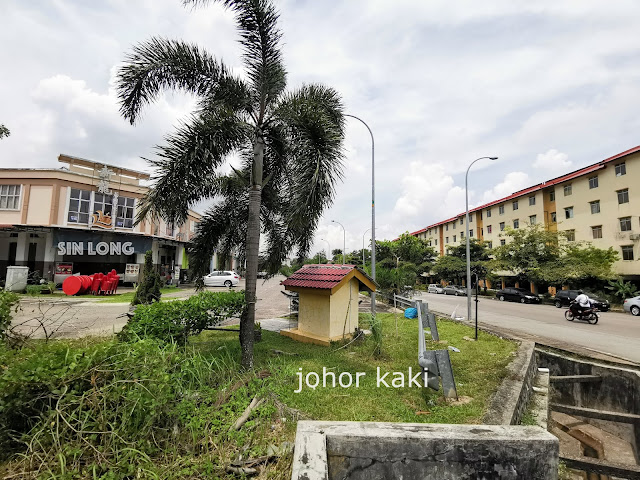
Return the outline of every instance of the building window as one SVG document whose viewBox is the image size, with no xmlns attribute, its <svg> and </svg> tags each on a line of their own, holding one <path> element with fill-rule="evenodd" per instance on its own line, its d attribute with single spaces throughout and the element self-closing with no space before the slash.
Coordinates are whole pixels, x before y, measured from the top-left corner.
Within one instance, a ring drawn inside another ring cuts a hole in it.
<svg viewBox="0 0 640 480">
<path fill-rule="evenodd" d="M 550 193 L 549 191 L 549 201 L 551 202 L 555 202 L 555 191 L 551 191 Z"/>
<path fill-rule="evenodd" d="M 491 216 L 491 209 L 487 209 L 486 212 L 487 219 L 488 218 L 492 217 Z"/>
<path fill-rule="evenodd" d="M 620 230 L 621 232 L 630 231 L 631 231 L 632 227 L 631 226 L 631 217 L 621 217 L 620 219 L 619 217 Z"/>
<path fill-rule="evenodd" d="M 453 242 L 455 243 L 457 240 L 457 236 L 455 235 L 453 235 Z M 462 234 L 461 237 L 462 239 Z"/>
<path fill-rule="evenodd" d="M 530 206 L 534 206 L 536 203 L 536 197 L 534 196 L 530 196 L 529 199 L 529 204 Z"/>
<path fill-rule="evenodd" d="M 500 205 L 499 208 L 499 214 L 502 215 L 504 214 L 504 205 Z"/>
<path fill-rule="evenodd" d="M 505 227 L 505 222 L 501 222 L 499 225 L 500 229 L 500 231 L 504 231 Z"/>
<path fill-rule="evenodd" d="M 589 178 L 589 187 L 590 189 L 597 188 L 598 186 L 598 176 L 594 176 Z"/>
<path fill-rule="evenodd" d="M 128 197 L 118 197 L 117 204 L 117 208 L 116 227 L 127 228 L 133 228 L 135 199 Z M 197 228 L 197 222 L 192 221 L 191 224 L 193 233 Z"/>
<path fill-rule="evenodd" d="M 537 217 L 536 215 L 532 215 L 529 217 L 530 223 L 530 225 L 535 225 L 537 222 Z"/>
<path fill-rule="evenodd" d="M 492 225 L 488 225 L 487 228 L 487 233 L 490 234 L 492 233 Z"/>
<path fill-rule="evenodd" d="M 465 219 L 461 218 L 460 219 L 460 225 L 463 225 L 463 220 Z"/>
<path fill-rule="evenodd" d="M 570 184 L 563 186 L 564 196 L 567 196 L 572 195 L 572 185 Z"/>
<path fill-rule="evenodd" d="M 512 204 L 514 212 L 516 210 L 518 210 L 518 201 L 514 201 Z"/>
<path fill-rule="evenodd" d="M 461 232 L 460 236 L 462 241 L 463 239 L 464 241 L 465 236 L 464 238 L 464 232 Z"/>
<path fill-rule="evenodd" d="M 492 241 L 488 241 L 487 243 L 487 247 L 490 249 L 492 249 L 493 245 L 492 247 Z"/>
<path fill-rule="evenodd" d="M 448 231 L 449 229 L 449 224 L 446 224 L 445 226 L 445 230 Z"/>
<path fill-rule="evenodd" d="M 103 215 L 107 215 L 111 216 L 112 212 L 112 195 L 108 195 L 99 193 L 95 193 L 94 196 L 93 212 L 101 211 Z"/>
<path fill-rule="evenodd" d="M 634 258 L 633 245 L 626 245 L 628 246 L 623 246 L 621 247 L 622 253 L 622 259 L 625 260 L 634 260 Z"/>
<path fill-rule="evenodd" d="M 469 214 L 469 223 L 472 223 L 473 221 L 473 214 Z"/>
<path fill-rule="evenodd" d="M 602 237 L 602 227 L 601 225 L 599 226 L 593 226 L 591 227 L 592 231 L 592 235 L 593 239 L 601 239 Z"/>
<path fill-rule="evenodd" d="M 438 240 L 436 238 L 434 241 L 435 246 L 436 245 L 438 244 Z"/>
<path fill-rule="evenodd" d="M 505 239 L 501 239 L 500 241 L 500 245 L 503 246 L 506 244 L 506 240 Z"/>
<path fill-rule="evenodd" d="M 0 209 L 13 210 L 19 210 L 20 206 L 21 185 L 0 185 Z"/>
<path fill-rule="evenodd" d="M 566 236 L 567 240 L 571 242 L 575 241 L 575 230 L 567 230 L 566 232 Z"/>
<path fill-rule="evenodd" d="M 519 219 L 514 219 L 513 222 L 513 227 L 514 229 L 518 229 L 519 227 Z"/>
<path fill-rule="evenodd" d="M 625 162 L 621 162 L 623 163 L 616 164 L 615 167 L 615 174 L 618 178 L 618 176 L 626 175 L 626 166 Z"/>
<path fill-rule="evenodd" d="M 470 229 L 469 232 L 469 237 L 472 238 L 473 238 L 473 229 Z"/>
<path fill-rule="evenodd" d="M 445 237 L 445 243 L 448 244 L 449 242 L 449 237 L 447 237 L 449 236 Z"/>
<path fill-rule="evenodd" d="M 68 223 L 88 224 L 91 199 L 91 192 L 89 191 L 71 188 L 68 215 Z"/>
<path fill-rule="evenodd" d="M 568 207 L 564 209 L 565 211 L 565 217 L 566 219 L 570 219 L 573 218 L 573 207 Z"/>
<path fill-rule="evenodd" d="M 625 189 L 617 191 L 618 201 L 618 203 L 621 204 L 627 203 L 629 202 L 629 198 L 628 189 Z"/>
<path fill-rule="evenodd" d="M 452 226 L 454 230 L 455 228 L 456 230 L 456 224 L 457 226 L 456 222 L 453 222 Z"/>
<path fill-rule="evenodd" d="M 588 203 L 590 203 L 591 214 L 595 214 L 600 213 L 600 201 L 598 200 L 594 201 Z"/>
<path fill-rule="evenodd" d="M 551 212 L 551 222 L 556 224 L 557 220 L 556 212 Z"/>
</svg>

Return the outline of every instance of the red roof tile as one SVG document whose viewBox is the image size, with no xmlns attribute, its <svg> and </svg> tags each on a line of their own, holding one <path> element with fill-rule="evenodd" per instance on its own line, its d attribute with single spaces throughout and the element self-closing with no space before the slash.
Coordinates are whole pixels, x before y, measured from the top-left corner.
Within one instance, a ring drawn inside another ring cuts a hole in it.
<svg viewBox="0 0 640 480">
<path fill-rule="evenodd" d="M 311 264 L 304 266 L 288 278 L 282 282 L 282 285 L 292 287 L 314 288 L 323 289 L 331 289 L 342 281 L 343 278 L 357 267 L 354 265 L 337 265 Z"/>
</svg>

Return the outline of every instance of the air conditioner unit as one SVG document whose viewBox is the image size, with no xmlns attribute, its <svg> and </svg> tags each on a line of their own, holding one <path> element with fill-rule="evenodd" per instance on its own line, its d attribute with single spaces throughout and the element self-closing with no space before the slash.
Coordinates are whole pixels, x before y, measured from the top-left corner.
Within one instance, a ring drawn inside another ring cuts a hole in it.
<svg viewBox="0 0 640 480">
<path fill-rule="evenodd" d="M 631 234 L 629 237 L 630 240 L 640 240 L 640 234 Z"/>
</svg>

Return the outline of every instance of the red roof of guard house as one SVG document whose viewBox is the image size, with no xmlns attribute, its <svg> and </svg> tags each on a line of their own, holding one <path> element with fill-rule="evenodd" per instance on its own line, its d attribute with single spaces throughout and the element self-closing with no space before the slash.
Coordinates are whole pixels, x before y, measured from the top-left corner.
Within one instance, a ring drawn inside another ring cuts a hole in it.
<svg viewBox="0 0 640 480">
<path fill-rule="evenodd" d="M 307 288 L 329 290 L 333 293 L 341 286 L 353 277 L 357 278 L 368 290 L 375 291 L 376 287 L 375 281 L 357 266 L 353 265 L 308 264 L 304 266 L 285 280 L 280 283 L 288 289 Z"/>
</svg>

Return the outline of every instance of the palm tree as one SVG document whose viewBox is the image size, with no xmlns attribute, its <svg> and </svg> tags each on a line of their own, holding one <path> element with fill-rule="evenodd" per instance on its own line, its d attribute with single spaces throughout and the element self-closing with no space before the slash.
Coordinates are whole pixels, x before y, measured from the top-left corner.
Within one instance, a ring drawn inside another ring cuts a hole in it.
<svg viewBox="0 0 640 480">
<path fill-rule="evenodd" d="M 278 13 L 269 0 L 220 0 L 234 12 L 242 46 L 246 79 L 236 76 L 221 62 L 197 46 L 157 37 L 135 46 L 118 73 L 118 91 L 122 115 L 134 125 L 144 106 L 155 100 L 162 90 L 174 88 L 199 96 L 196 112 L 156 149 L 157 158 L 150 161 L 157 173 L 151 190 L 141 203 L 137 221 L 151 215 L 179 225 L 186 220 L 188 208 L 196 202 L 213 198 L 217 202 L 206 212 L 190 251 L 196 274 L 204 274 L 215 248 L 224 256 L 235 250 L 246 260 L 246 307 L 241 319 L 240 338 L 243 367 L 253 368 L 253 334 L 261 231 L 266 236 L 261 268 L 275 273 L 282 260 L 295 248 L 300 257 L 308 253 L 315 229 L 324 209 L 332 203 L 336 183 L 342 176 L 344 122 L 341 98 L 335 90 L 319 84 L 305 85 L 293 91 L 286 92 L 286 74 L 280 46 L 281 34 L 277 27 Z M 222 169 L 233 158 L 240 161 L 226 175 Z M 209 3 L 205 0 L 184 0 L 185 4 L 199 5 Z"/>
</svg>

